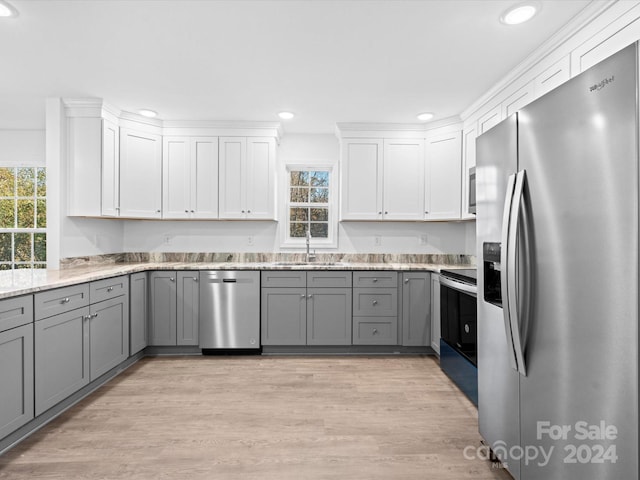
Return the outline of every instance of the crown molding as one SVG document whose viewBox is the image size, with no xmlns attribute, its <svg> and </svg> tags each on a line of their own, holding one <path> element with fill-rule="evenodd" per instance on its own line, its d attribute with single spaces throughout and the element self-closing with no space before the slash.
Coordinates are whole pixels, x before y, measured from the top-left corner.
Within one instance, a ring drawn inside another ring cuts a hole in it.
<svg viewBox="0 0 640 480">
<path fill-rule="evenodd" d="M 344 123 L 336 123 L 335 128 L 335 135 L 339 138 L 404 138 L 408 139 L 413 138 L 425 138 L 427 134 L 434 130 L 446 127 L 457 127 L 462 128 L 462 123 L 459 116 L 454 116 L 425 123 L 413 123 L 409 124 L 391 123 L 368 123 L 364 122 Z"/>
</svg>

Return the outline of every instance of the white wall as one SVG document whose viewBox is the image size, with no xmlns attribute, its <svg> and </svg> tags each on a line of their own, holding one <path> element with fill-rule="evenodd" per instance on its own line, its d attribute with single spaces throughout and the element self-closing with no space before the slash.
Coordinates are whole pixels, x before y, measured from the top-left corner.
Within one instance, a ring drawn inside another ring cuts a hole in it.
<svg viewBox="0 0 640 480">
<path fill-rule="evenodd" d="M 45 130 L 0 130 L 0 166 L 45 166 Z"/>
<path fill-rule="evenodd" d="M 280 222 L 214 221 L 131 221 L 123 221 L 124 229 L 123 251 L 144 252 L 273 252 L 281 251 Z M 391 223 L 371 222 L 342 222 L 339 227 L 338 249 L 323 251 L 347 253 L 432 253 L 475 254 L 475 222 L 395 222 Z M 337 168 L 339 157 L 339 143 L 334 135 L 285 134 L 278 151 L 278 175 L 279 195 L 283 195 L 282 187 L 285 183 L 285 169 L 287 164 L 322 164 L 333 163 Z M 281 219 L 287 213 L 280 207 L 278 214 Z M 380 236 L 380 245 L 374 245 L 375 236 Z M 426 234 L 426 244 L 421 244 L 420 239 Z"/>
</svg>

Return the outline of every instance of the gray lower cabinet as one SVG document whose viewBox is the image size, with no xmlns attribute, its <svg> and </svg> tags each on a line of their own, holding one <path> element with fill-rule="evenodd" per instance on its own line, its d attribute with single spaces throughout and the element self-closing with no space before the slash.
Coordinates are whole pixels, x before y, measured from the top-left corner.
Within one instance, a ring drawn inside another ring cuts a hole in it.
<svg viewBox="0 0 640 480">
<path fill-rule="evenodd" d="M 34 394 L 33 341 L 34 331 L 32 309 L 30 323 L 0 332 L 0 439 L 14 431 L 34 418 Z M 29 295 L 30 302 L 32 306 L 32 299 Z M 0 307 L 4 302 L 0 302 Z"/>
<path fill-rule="evenodd" d="M 431 275 L 431 346 L 439 356 L 440 353 L 440 340 L 441 336 L 440 317 L 440 276 L 435 273 Z"/>
<path fill-rule="evenodd" d="M 261 345 L 307 345 L 307 303 L 305 286 L 296 288 L 261 288 Z"/>
<path fill-rule="evenodd" d="M 94 380 L 127 359 L 129 355 L 129 320 L 128 295 L 123 295 L 94 304 L 90 306 L 89 334 L 90 342 L 89 354 L 90 380 Z"/>
<path fill-rule="evenodd" d="M 146 272 L 140 272 L 130 275 L 130 310 L 129 314 L 130 324 L 130 355 L 133 355 L 144 349 L 147 345 L 148 316 L 148 276 Z"/>
<path fill-rule="evenodd" d="M 353 300 L 353 345 L 398 345 L 398 273 L 387 271 L 367 271 L 365 272 L 355 272 L 354 277 Z"/>
<path fill-rule="evenodd" d="M 352 341 L 352 288 L 308 288 L 307 293 L 307 345 L 351 345 Z"/>
<path fill-rule="evenodd" d="M 431 274 L 427 272 L 404 272 L 402 275 L 402 328 L 403 333 L 402 346 L 431 346 Z"/>
<path fill-rule="evenodd" d="M 156 271 L 149 274 L 150 303 L 149 334 L 149 345 L 156 346 L 198 345 L 199 341 L 198 333 L 199 323 L 199 272 Z"/>
<path fill-rule="evenodd" d="M 39 415 L 89 383 L 90 379 L 89 362 L 89 318 L 90 310 L 88 306 L 49 317 L 35 322 L 35 414 Z"/>
</svg>

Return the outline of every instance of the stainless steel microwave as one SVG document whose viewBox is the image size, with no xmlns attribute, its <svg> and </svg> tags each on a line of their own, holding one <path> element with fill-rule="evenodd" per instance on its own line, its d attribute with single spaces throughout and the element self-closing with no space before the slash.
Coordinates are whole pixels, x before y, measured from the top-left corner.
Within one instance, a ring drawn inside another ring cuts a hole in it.
<svg viewBox="0 0 640 480">
<path fill-rule="evenodd" d="M 468 212 L 471 213 L 476 214 L 476 168 L 472 166 L 469 170 L 468 187 Z"/>
</svg>

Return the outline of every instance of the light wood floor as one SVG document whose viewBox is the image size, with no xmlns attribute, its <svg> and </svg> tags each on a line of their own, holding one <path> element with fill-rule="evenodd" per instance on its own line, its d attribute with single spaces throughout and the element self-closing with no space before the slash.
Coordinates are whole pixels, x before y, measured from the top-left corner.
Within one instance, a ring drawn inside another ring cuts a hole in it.
<svg viewBox="0 0 640 480">
<path fill-rule="evenodd" d="M 433 357 L 165 357 L 144 359 L 0 458 L 0 479 L 131 479 L 222 479 L 301 480 L 330 479 L 396 480 L 411 479 L 510 479 L 507 473 L 482 460 L 466 460 L 462 453 L 466 445 L 479 446 L 476 409 L 444 375 Z"/>
</svg>

